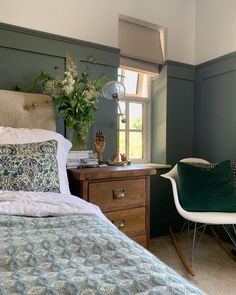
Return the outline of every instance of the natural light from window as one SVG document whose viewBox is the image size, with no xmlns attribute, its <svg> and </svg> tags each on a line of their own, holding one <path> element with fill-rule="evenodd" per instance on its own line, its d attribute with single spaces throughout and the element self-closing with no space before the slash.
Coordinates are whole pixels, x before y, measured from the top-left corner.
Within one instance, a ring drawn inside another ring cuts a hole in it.
<svg viewBox="0 0 236 295">
<path fill-rule="evenodd" d="M 151 133 L 147 131 L 148 125 L 147 123 L 150 118 L 150 112 L 148 113 L 149 108 L 150 110 L 150 98 L 148 97 L 150 94 L 150 77 L 146 74 L 120 68 L 118 72 L 119 77 L 119 81 L 125 85 L 126 89 L 126 97 L 119 101 L 121 115 L 118 107 L 118 133 L 119 153 L 126 154 L 129 159 L 133 161 L 142 162 L 147 161 L 149 157 L 147 144 L 148 140 L 148 134 Z M 125 121 L 121 119 L 125 117 Z"/>
</svg>

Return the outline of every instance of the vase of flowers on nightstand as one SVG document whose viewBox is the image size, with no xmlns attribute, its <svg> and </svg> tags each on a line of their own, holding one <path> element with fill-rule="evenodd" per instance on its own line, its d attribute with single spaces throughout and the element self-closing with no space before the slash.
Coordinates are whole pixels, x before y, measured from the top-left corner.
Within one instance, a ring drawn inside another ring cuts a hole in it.
<svg viewBox="0 0 236 295">
<path fill-rule="evenodd" d="M 73 61 L 70 55 L 67 53 L 66 60 L 66 68 L 64 74 L 64 79 L 55 78 L 54 76 L 46 72 L 42 72 L 35 81 L 35 85 L 42 85 L 45 93 L 53 97 L 55 104 L 58 108 L 59 115 L 64 119 L 66 126 L 69 131 L 70 136 L 73 145 L 73 149 L 77 149 L 82 150 L 86 148 L 88 134 L 92 123 L 94 123 L 94 112 L 98 107 L 98 99 L 101 95 L 101 91 L 105 81 L 105 77 L 102 76 L 95 80 L 90 80 L 88 72 L 85 71 L 79 74 Z M 94 59 L 92 63 L 95 63 Z"/>
</svg>

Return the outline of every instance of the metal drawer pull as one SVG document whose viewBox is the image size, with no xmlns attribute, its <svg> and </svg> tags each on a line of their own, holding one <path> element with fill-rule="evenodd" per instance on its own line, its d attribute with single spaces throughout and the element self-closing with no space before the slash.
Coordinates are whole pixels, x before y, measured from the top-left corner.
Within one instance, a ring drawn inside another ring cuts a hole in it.
<svg viewBox="0 0 236 295">
<path fill-rule="evenodd" d="M 119 229 L 123 229 L 125 226 L 125 220 L 123 219 L 119 220 L 113 220 L 112 223 Z"/>
<path fill-rule="evenodd" d="M 113 198 L 116 199 L 121 199 L 125 197 L 125 190 L 123 189 L 114 189 L 113 192 Z"/>
</svg>

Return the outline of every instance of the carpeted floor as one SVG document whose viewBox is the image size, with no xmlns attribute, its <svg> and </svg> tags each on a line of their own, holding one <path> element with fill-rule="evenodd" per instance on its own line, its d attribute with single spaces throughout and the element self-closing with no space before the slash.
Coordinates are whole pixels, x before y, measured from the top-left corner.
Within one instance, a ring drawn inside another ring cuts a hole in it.
<svg viewBox="0 0 236 295">
<path fill-rule="evenodd" d="M 214 238 L 208 235 L 204 235 L 197 252 L 196 258 L 194 259 L 193 268 L 196 274 L 195 277 L 188 275 L 178 257 L 170 236 L 163 236 L 151 240 L 150 247 L 150 251 L 169 266 L 192 283 L 200 288 L 210 295 L 236 295 L 236 262 L 226 254 L 218 244 Z M 188 243 L 187 236 L 184 236 L 181 242 L 184 252 L 187 256 Z"/>
</svg>

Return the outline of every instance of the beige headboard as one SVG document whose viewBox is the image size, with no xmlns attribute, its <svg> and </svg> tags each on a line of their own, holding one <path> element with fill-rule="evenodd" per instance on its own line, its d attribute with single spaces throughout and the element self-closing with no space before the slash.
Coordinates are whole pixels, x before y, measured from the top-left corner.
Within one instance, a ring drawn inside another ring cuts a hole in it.
<svg viewBox="0 0 236 295">
<path fill-rule="evenodd" d="M 21 92 L 12 91 L 4 90 L 0 90 L 0 126 L 5 126 L 19 128 L 35 128 L 51 130 L 56 130 L 55 111 L 52 98 L 49 96 L 42 94 L 25 93 Z"/>
</svg>

